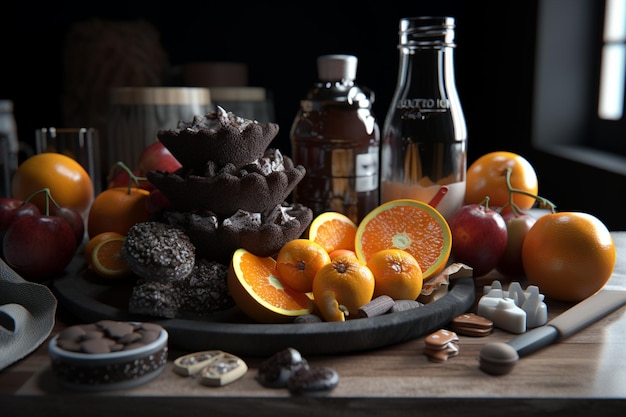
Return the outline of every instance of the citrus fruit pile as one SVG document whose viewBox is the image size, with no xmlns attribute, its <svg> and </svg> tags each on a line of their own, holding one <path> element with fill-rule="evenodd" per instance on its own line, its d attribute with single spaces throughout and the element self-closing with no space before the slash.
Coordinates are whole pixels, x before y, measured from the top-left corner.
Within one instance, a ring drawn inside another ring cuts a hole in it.
<svg viewBox="0 0 626 417">
<path fill-rule="evenodd" d="M 436 275 L 444 269 L 449 258 L 451 249 L 451 233 L 446 221 L 436 209 L 425 203 L 407 199 L 390 201 L 376 208 L 357 225 L 346 216 L 337 212 L 324 212 L 312 220 L 307 237 L 293 240 L 284 245 L 275 257 L 259 257 L 243 249 L 237 250 L 232 258 L 228 275 L 229 290 L 239 308 L 254 321 L 266 323 L 286 323 L 301 315 L 314 313 L 326 321 L 343 321 L 356 314 L 357 310 L 378 296 L 385 295 L 395 300 L 414 300 L 420 295 L 424 281 Z"/>
<path fill-rule="evenodd" d="M 497 207 L 506 222 L 506 245 L 501 259 L 496 260 L 495 269 L 502 274 L 525 276 L 531 284 L 537 285 L 546 297 L 565 302 L 579 302 L 592 295 L 604 287 L 612 275 L 616 258 L 614 241 L 607 227 L 596 217 L 588 213 L 570 211 L 558 213 L 553 203 L 538 195 L 537 175 L 532 165 L 524 157 L 511 152 L 497 151 L 483 155 L 471 164 L 467 172 L 467 184 L 464 208 L 471 204 L 478 204 L 487 198 L 491 207 Z M 549 213 L 536 216 L 527 211 L 536 206 L 549 209 Z M 479 260 L 481 248 L 476 243 L 472 259 Z M 461 242 L 460 238 L 454 236 L 458 228 L 450 221 L 454 242 Z M 495 250 L 496 236 L 491 235 L 491 251 Z M 469 237 L 476 239 L 481 231 L 478 227 L 473 227 L 476 235 Z M 465 258 L 476 274 L 478 267 Z M 456 258 L 456 251 L 454 246 L 452 256 Z M 473 220 L 477 223 L 476 215 Z"/>
</svg>

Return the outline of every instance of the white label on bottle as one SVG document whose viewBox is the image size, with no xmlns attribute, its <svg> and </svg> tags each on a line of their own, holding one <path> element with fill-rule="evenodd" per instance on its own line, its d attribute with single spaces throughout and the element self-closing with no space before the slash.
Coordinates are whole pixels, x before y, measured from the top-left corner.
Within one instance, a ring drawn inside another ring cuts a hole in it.
<svg viewBox="0 0 626 417">
<path fill-rule="evenodd" d="M 379 164 L 377 147 L 369 153 L 356 155 L 356 182 L 355 187 L 357 192 L 367 192 L 375 190 L 378 188 L 378 168 Z"/>
</svg>

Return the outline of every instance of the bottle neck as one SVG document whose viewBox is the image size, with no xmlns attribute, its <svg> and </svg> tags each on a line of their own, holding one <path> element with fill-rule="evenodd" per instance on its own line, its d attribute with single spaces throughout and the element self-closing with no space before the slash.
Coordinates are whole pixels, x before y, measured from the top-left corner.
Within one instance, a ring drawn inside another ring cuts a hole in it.
<svg viewBox="0 0 626 417">
<path fill-rule="evenodd" d="M 450 95 L 456 96 L 456 85 L 454 67 L 454 49 L 450 47 L 436 48 L 418 48 L 400 47 L 400 55 L 397 91 L 402 91 L 405 96 L 425 95 L 426 97 L 437 98 L 451 98 Z"/>
<path fill-rule="evenodd" d="M 374 100 L 374 95 L 372 91 L 364 87 L 357 86 L 353 81 L 346 80 L 339 82 L 317 82 L 307 94 L 305 99 L 300 102 L 303 109 L 308 110 L 318 109 L 324 106 L 335 106 L 339 105 L 343 106 L 370 109 Z"/>
</svg>

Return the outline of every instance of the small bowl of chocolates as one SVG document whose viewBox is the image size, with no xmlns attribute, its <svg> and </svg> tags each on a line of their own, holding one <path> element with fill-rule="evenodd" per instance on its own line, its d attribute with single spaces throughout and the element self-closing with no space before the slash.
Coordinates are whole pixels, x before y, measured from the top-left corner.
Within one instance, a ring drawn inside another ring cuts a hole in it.
<svg viewBox="0 0 626 417">
<path fill-rule="evenodd" d="M 48 348 L 53 372 L 60 384 L 66 388 L 84 391 L 103 391 L 132 388 L 154 379 L 162 372 L 167 361 L 168 351 L 168 333 L 162 326 L 153 323 L 127 322 L 109 320 L 102 320 L 94 323 L 73 325 L 62 330 L 49 341 Z"/>
</svg>

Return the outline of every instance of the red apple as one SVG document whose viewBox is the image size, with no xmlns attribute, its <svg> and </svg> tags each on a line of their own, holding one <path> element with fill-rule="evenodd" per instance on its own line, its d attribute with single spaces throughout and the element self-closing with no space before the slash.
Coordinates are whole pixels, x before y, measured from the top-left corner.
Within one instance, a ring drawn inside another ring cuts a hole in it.
<svg viewBox="0 0 626 417">
<path fill-rule="evenodd" d="M 150 214 L 155 214 L 162 210 L 167 208 L 170 206 L 170 202 L 167 197 L 163 194 L 161 190 L 155 188 L 155 189 L 151 191 L 146 201 L 146 205 L 147 209 Z"/>
<path fill-rule="evenodd" d="M 116 167 L 116 168 L 113 172 L 112 176 L 108 180 L 108 188 L 126 187 L 129 186 L 131 180 L 128 172 L 124 169 L 120 167 Z"/>
<path fill-rule="evenodd" d="M 36 205 L 30 202 L 25 202 L 19 199 L 6 197 L 8 198 L 0 198 L 0 241 L 7 230 L 14 221 L 20 217 L 38 214 L 42 214 Z"/>
<path fill-rule="evenodd" d="M 454 261 L 464 263 L 473 268 L 474 276 L 479 277 L 485 275 L 493 269 L 504 252 L 507 241 L 507 230 L 506 223 L 502 216 L 496 211 L 479 204 L 463 205 L 450 219 L 449 224 L 452 235 L 452 257 Z"/>
<path fill-rule="evenodd" d="M 522 260 L 522 247 L 525 236 L 530 229 L 535 223 L 537 219 L 526 213 L 521 213 L 517 214 L 512 211 L 503 214 L 507 227 L 507 242 L 505 250 L 496 266 L 496 270 L 502 274 L 508 276 L 524 276 L 524 270 Z"/>
<path fill-rule="evenodd" d="M 8 228 L 3 240 L 3 251 L 6 263 L 26 279 L 34 281 L 42 281 L 61 273 L 72 260 L 76 250 L 76 243 L 73 230 L 68 222 L 58 216 L 32 215 L 20 217 Z"/>
<path fill-rule="evenodd" d="M 56 204 L 50 204 L 49 211 L 50 216 L 56 216 L 61 218 L 68 222 L 72 228 L 76 241 L 76 246 L 78 246 L 82 243 L 85 236 L 85 222 L 81 214 L 77 211 L 73 209 L 66 207 L 57 206 Z"/>
<path fill-rule="evenodd" d="M 182 167 L 180 163 L 160 141 L 157 141 L 144 148 L 137 161 L 136 170 L 137 175 L 145 177 L 148 171 L 162 171 L 171 173 L 176 171 Z M 142 183 L 142 187 L 151 190 L 156 188 L 146 180 L 147 185 Z"/>
</svg>

